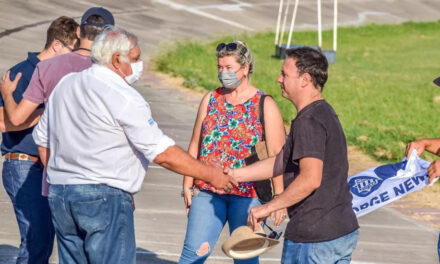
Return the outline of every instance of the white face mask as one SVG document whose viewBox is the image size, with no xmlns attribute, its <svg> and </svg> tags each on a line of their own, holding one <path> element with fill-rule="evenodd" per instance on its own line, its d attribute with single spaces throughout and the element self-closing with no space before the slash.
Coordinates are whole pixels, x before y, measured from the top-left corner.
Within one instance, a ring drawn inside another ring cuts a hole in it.
<svg viewBox="0 0 440 264">
<path fill-rule="evenodd" d="M 142 74 L 143 70 L 143 62 L 141 59 L 140 61 L 132 63 L 130 63 L 130 66 L 132 70 L 132 74 L 129 75 L 124 77 L 124 78 L 128 84 L 132 85 L 133 84 L 138 80 L 139 80 Z"/>
</svg>

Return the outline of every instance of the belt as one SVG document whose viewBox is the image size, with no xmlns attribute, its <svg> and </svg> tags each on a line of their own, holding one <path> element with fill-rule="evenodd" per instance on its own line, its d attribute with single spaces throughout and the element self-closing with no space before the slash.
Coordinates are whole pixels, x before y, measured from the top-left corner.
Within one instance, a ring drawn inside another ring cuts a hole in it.
<svg viewBox="0 0 440 264">
<path fill-rule="evenodd" d="M 32 156 L 27 154 L 21 153 L 6 153 L 3 157 L 7 160 L 17 160 L 28 161 L 39 162 L 40 160 L 40 158 L 35 156 Z"/>
</svg>

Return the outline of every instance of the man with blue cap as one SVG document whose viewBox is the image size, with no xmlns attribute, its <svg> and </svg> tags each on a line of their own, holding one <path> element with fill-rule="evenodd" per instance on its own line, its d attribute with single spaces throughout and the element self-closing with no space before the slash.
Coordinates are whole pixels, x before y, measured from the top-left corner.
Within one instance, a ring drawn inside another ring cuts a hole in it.
<svg viewBox="0 0 440 264">
<path fill-rule="evenodd" d="M 14 126 L 18 126 L 24 123 L 40 104 L 46 104 L 50 95 L 57 84 L 67 73 L 79 72 L 90 67 L 92 63 L 90 56 L 90 50 L 96 36 L 100 34 L 106 25 L 114 26 L 115 22 L 112 13 L 103 7 L 92 7 L 86 11 L 82 17 L 80 26 L 77 31 L 80 41 L 79 47 L 73 49 L 69 53 L 46 60 L 38 64 L 33 74 L 28 87 L 23 95 L 23 99 L 17 104 L 13 97 L 13 92 L 15 91 L 17 84 L 21 77 L 19 73 L 12 82 L 9 78 L 9 73 L 5 73 L 7 78 L 3 78 L 0 88 L 4 103 L 4 107 L 10 121 Z M 48 191 L 48 185 L 46 181 L 46 177 L 43 177 L 42 194 L 47 197 Z"/>
<path fill-rule="evenodd" d="M 13 99 L 12 95 L 21 76 L 20 73 L 12 82 L 7 77 L 2 83 L 1 88 L 1 92 L 5 102 L 5 109 L 13 125 L 17 126 L 23 123 L 35 110 L 41 103 L 46 103 L 52 91 L 58 82 L 67 74 L 73 72 L 78 72 L 90 67 L 92 64 L 90 57 L 90 50 L 96 36 L 101 33 L 106 25 L 114 25 L 115 23 L 112 13 L 103 7 L 92 7 L 86 11 L 82 17 L 78 34 L 80 41 L 80 45 L 71 52 L 40 63 L 38 64 L 27 89 L 23 96 L 23 99 L 18 105 Z"/>
</svg>

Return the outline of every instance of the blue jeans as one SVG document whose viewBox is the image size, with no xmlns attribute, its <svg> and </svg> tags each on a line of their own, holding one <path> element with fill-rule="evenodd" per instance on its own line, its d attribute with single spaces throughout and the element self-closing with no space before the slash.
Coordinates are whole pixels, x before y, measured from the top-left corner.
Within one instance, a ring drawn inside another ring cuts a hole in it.
<svg viewBox="0 0 440 264">
<path fill-rule="evenodd" d="M 100 263 L 106 264 L 119 263 L 130 264 L 135 262 L 135 241 L 132 199 L 130 194 L 119 189 L 97 184 L 85 184 L 83 185 L 51 185 L 49 191 L 49 204 L 52 211 L 52 220 L 54 224 L 57 237 L 60 264 L 87 263 L 91 264 Z"/>
<path fill-rule="evenodd" d="M 359 234 L 359 230 L 356 231 L 335 239 L 328 241 L 312 243 L 297 243 L 285 238 L 284 242 L 281 263 L 284 264 L 302 264 L 319 263 L 326 264 L 330 263 L 347 264 L 351 263 L 351 256 L 357 244 Z"/>
<path fill-rule="evenodd" d="M 43 170 L 42 164 L 30 161 L 12 160 L 6 160 L 3 164 L 2 178 L 4 187 L 12 202 L 16 217 L 20 233 L 21 239 L 17 261 L 18 264 L 27 263 L 36 264 L 43 263 L 47 264 L 53 248 L 54 236 L 54 229 L 51 220 L 51 215 L 47 199 L 41 195 L 41 186 Z"/>
<path fill-rule="evenodd" d="M 182 252 L 179 262 L 180 264 L 193 263 L 204 263 L 211 253 L 218 238 L 227 220 L 228 222 L 231 234 L 238 226 L 247 225 L 247 219 L 250 208 L 261 204 L 257 198 L 242 197 L 235 195 L 221 195 L 209 192 L 201 191 L 193 198 L 189 213 L 186 235 Z M 234 260 L 235 264 L 254 263 L 258 263 L 258 257 L 245 260 Z M 202 245 L 207 242 L 209 246 L 205 252 L 198 252 Z"/>
</svg>

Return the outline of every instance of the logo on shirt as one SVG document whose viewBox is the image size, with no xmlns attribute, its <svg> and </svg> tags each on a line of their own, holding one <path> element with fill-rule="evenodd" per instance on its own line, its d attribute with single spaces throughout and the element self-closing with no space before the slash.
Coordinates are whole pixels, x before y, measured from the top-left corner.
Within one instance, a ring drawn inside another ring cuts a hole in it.
<svg viewBox="0 0 440 264">
<path fill-rule="evenodd" d="M 368 176 L 359 176 L 357 177 L 351 178 L 349 182 L 351 190 L 352 193 L 360 197 L 365 197 L 379 188 L 383 181 L 383 180 L 374 177 Z"/>
<path fill-rule="evenodd" d="M 148 121 L 148 123 L 151 127 L 152 126 L 156 123 L 155 122 L 151 117 Z"/>
</svg>

